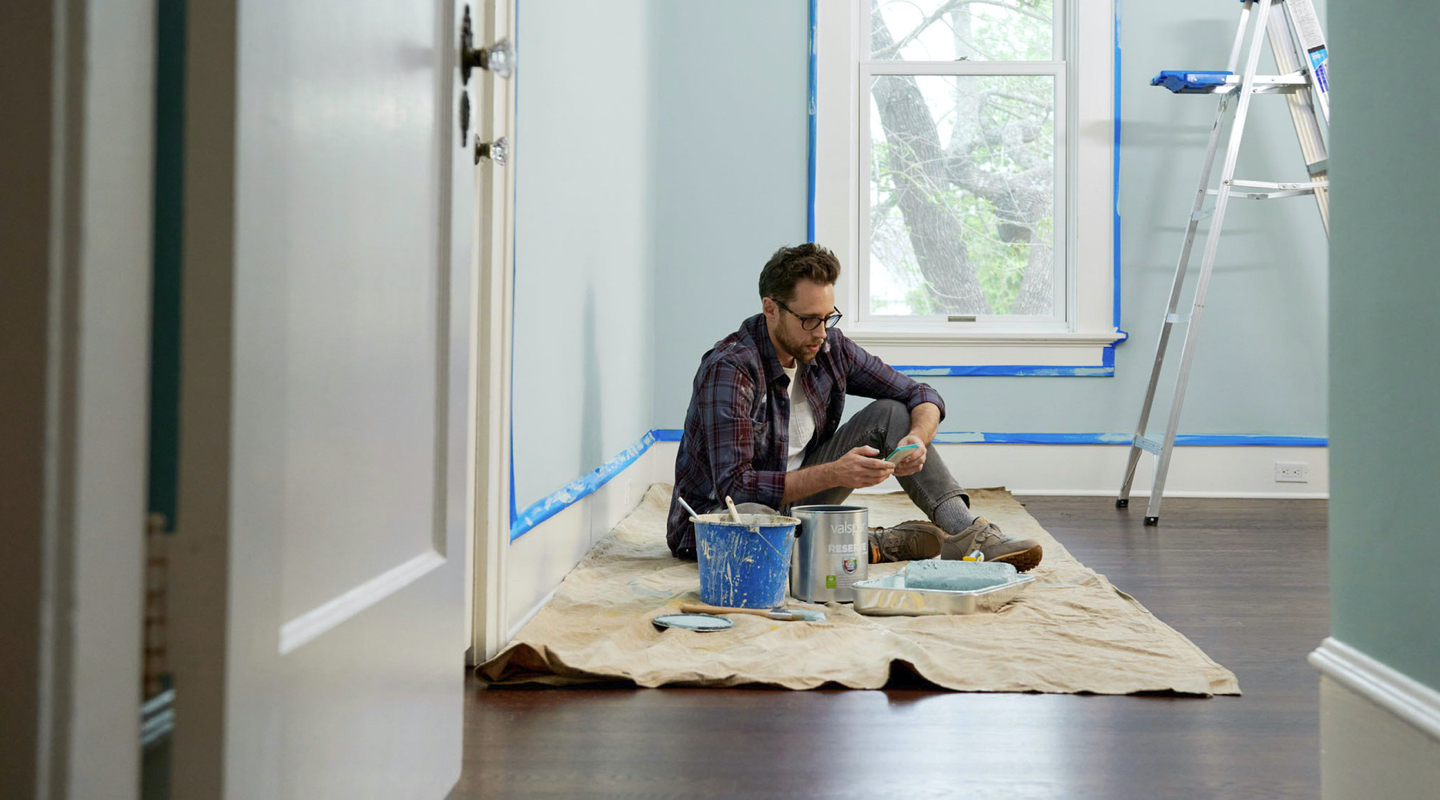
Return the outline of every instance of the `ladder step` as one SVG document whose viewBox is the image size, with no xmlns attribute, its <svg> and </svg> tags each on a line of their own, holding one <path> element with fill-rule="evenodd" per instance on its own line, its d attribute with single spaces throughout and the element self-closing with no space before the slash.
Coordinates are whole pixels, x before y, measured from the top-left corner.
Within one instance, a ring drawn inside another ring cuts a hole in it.
<svg viewBox="0 0 1440 800">
<path fill-rule="evenodd" d="M 1143 436 L 1136 436 L 1134 440 L 1134 444 L 1144 450 L 1156 456 L 1160 456 L 1162 452 L 1161 444 Z"/>
<path fill-rule="evenodd" d="M 1189 314 L 1167 313 L 1165 320 L 1166 324 L 1181 323 L 1189 323 L 1193 315 Z"/>
<path fill-rule="evenodd" d="M 1228 71 L 1208 70 L 1164 70 L 1151 80 L 1151 85 L 1164 87 L 1175 93 L 1222 93 L 1237 90 L 1243 83 L 1243 76 Z M 1303 69 L 1282 75 L 1254 75 L 1251 88 L 1256 92 L 1292 91 L 1309 86 L 1308 78 Z"/>
<path fill-rule="evenodd" d="M 1324 187 L 1328 186 L 1328 180 L 1322 181 L 1300 182 L 1271 182 L 1234 179 L 1230 185 L 1258 188 L 1289 190 Z"/>
<path fill-rule="evenodd" d="M 1263 192 L 1241 192 L 1232 190 L 1231 196 L 1246 199 L 1254 199 L 1259 200 L 1308 195 L 1313 195 L 1316 189 L 1328 187 L 1328 180 L 1304 182 L 1271 182 L 1234 179 L 1229 183 L 1233 187 L 1258 188 L 1271 190 Z M 1205 194 L 1214 196 L 1219 194 L 1219 190 L 1207 190 Z"/>
<path fill-rule="evenodd" d="M 1309 87 L 1308 79 L 1306 74 L 1303 70 L 1281 75 L 1257 75 L 1253 76 L 1251 91 L 1255 93 L 1271 93 L 1294 92 Z M 1213 91 L 1217 93 L 1223 93 L 1237 90 L 1242 87 L 1243 80 L 1242 76 L 1235 75 L 1227 79 L 1224 86 Z"/>
<path fill-rule="evenodd" d="M 1266 188 L 1272 190 L 1261 192 L 1247 192 L 1231 190 L 1229 194 L 1233 197 L 1258 200 L 1310 195 L 1314 194 L 1316 189 L 1328 187 L 1328 181 L 1321 181 L 1294 183 L 1283 183 L 1234 180 L 1230 183 L 1232 187 L 1245 187 Z M 1206 195 L 1215 196 L 1219 194 L 1219 189 L 1206 190 Z"/>
</svg>

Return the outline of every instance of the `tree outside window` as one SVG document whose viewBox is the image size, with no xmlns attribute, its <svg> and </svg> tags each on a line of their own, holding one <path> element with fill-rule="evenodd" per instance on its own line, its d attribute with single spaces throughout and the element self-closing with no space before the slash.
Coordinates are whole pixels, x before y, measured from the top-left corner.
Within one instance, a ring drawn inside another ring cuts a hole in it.
<svg viewBox="0 0 1440 800">
<path fill-rule="evenodd" d="M 1064 318 L 1063 140 L 1065 85 L 1061 43 L 1050 0 L 870 0 L 868 56 L 860 62 L 862 85 L 868 84 L 869 114 L 862 124 L 870 146 L 861 153 L 869 180 L 868 200 L 861 208 L 868 244 L 862 307 L 875 317 L 966 316 L 1059 319 Z"/>
</svg>

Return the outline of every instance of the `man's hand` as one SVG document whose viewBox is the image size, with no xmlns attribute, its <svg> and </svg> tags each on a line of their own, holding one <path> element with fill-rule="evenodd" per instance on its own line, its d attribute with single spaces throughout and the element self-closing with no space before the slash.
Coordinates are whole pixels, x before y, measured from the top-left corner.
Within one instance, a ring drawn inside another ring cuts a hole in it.
<svg viewBox="0 0 1440 800">
<path fill-rule="evenodd" d="M 897 465 L 894 471 L 895 477 L 903 477 L 915 474 L 923 468 L 927 454 L 927 445 L 921 437 L 912 433 L 903 438 L 898 442 L 897 447 L 912 444 L 918 445 L 917 449 Z"/>
<path fill-rule="evenodd" d="M 854 489 L 874 486 L 882 482 L 896 471 L 895 465 L 881 459 L 879 451 L 867 446 L 861 446 L 852 449 L 830 465 L 833 479 L 835 485 Z"/>
</svg>

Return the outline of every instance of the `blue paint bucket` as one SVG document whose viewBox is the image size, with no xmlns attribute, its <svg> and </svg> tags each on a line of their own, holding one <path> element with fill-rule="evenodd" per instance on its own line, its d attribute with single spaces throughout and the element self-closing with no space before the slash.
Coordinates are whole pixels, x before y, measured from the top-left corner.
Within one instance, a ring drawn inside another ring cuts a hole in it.
<svg viewBox="0 0 1440 800">
<path fill-rule="evenodd" d="M 791 554 L 794 544 L 794 532 L 800 521 L 792 517 L 742 514 L 738 524 L 727 514 L 707 514 L 691 518 L 695 525 L 701 601 L 707 604 L 728 607 L 767 609 L 781 605 L 785 599 Z"/>
</svg>

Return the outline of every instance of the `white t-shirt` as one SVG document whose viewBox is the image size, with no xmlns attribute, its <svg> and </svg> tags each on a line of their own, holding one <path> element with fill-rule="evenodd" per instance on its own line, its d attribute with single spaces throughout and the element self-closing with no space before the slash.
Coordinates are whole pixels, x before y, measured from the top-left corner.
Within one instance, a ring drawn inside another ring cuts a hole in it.
<svg viewBox="0 0 1440 800">
<path fill-rule="evenodd" d="M 787 472 L 799 469 L 803 462 L 805 447 L 813 437 L 815 428 L 813 414 L 800 382 L 797 378 L 798 365 L 793 368 L 781 368 L 790 380 L 788 395 L 790 408 L 789 421 L 789 440 L 787 464 Z"/>
</svg>

